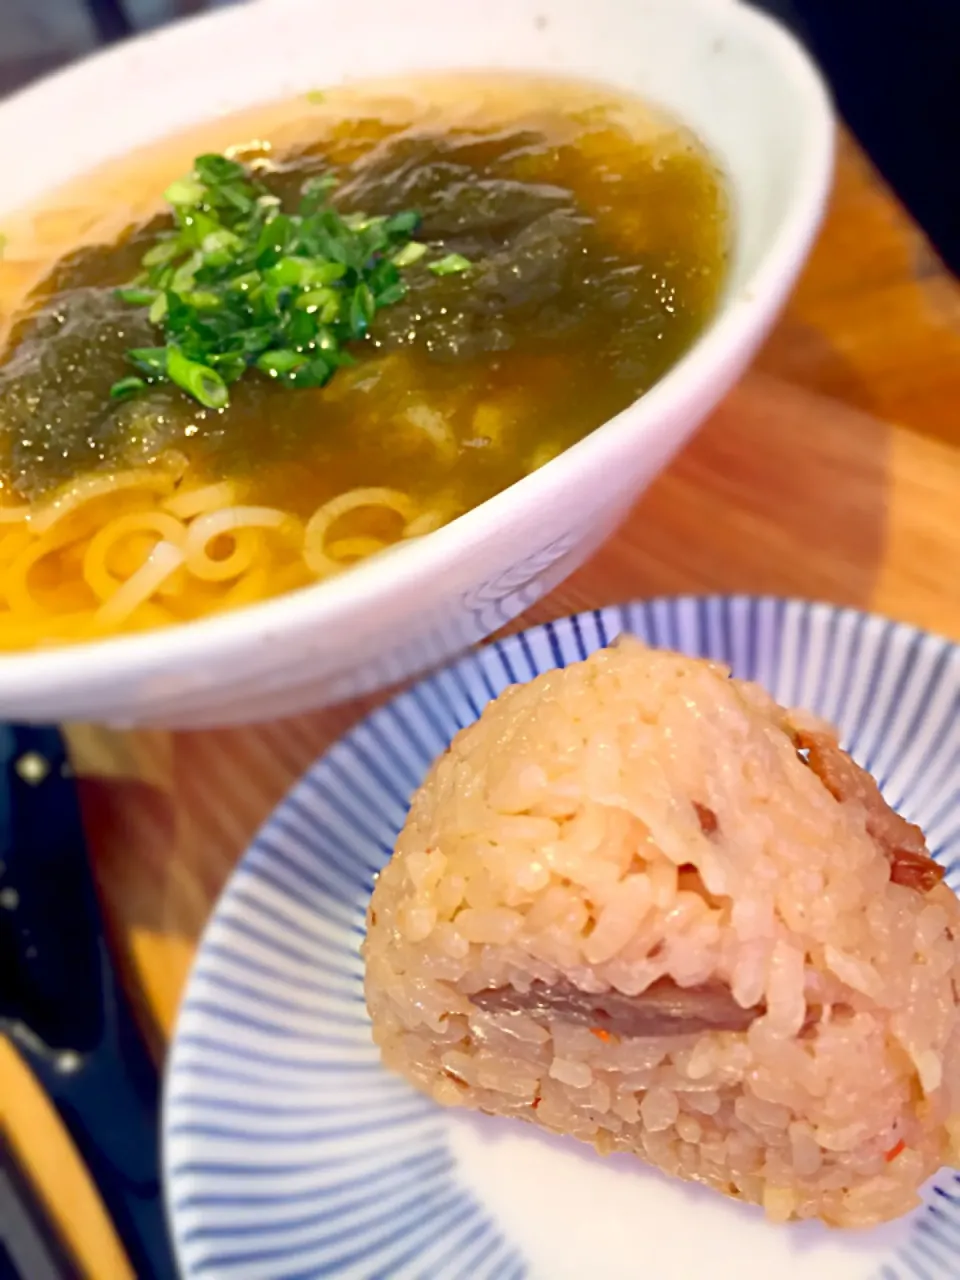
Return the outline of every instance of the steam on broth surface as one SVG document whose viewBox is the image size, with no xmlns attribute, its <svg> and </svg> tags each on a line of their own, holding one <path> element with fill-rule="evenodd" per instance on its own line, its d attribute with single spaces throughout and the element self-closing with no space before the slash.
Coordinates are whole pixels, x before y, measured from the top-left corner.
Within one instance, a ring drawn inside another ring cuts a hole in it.
<svg viewBox="0 0 960 1280">
<path fill-rule="evenodd" d="M 710 318 L 722 286 L 729 230 L 723 179 L 709 156 L 689 132 L 638 101 L 570 82 L 463 76 L 331 91 L 222 120 L 113 164 L 8 224 L 0 288 L 0 647 L 10 649 L 89 638 L 192 619 L 321 580 L 405 538 L 428 533 L 536 468 L 632 403 L 680 357 Z"/>
</svg>

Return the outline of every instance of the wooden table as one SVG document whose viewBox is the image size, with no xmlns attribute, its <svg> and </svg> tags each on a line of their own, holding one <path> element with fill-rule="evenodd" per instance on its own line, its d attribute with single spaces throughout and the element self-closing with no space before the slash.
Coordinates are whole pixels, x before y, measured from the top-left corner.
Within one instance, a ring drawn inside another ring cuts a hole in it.
<svg viewBox="0 0 960 1280">
<path fill-rule="evenodd" d="M 815 597 L 874 609 L 960 638 L 960 290 L 850 141 L 843 140 L 833 204 L 823 233 L 789 308 L 751 373 L 593 561 L 533 610 L 527 622 L 637 596 L 668 592 L 745 590 Z M 170 1028 L 199 933 L 214 900 L 253 831 L 309 762 L 365 708 L 358 704 L 254 729 L 138 737 L 95 765 L 101 773 L 130 773 L 128 751 L 135 751 L 137 781 L 98 782 L 88 792 L 96 868 L 114 937 L 159 1053 Z M 8 1047 L 0 1044 L 0 1106 L 14 1142 L 57 1212 L 67 1237 L 95 1280 L 120 1280 L 130 1275 L 104 1215 L 54 1116 Z M 76 741 L 82 752 L 103 751 L 104 743 Z"/>
</svg>

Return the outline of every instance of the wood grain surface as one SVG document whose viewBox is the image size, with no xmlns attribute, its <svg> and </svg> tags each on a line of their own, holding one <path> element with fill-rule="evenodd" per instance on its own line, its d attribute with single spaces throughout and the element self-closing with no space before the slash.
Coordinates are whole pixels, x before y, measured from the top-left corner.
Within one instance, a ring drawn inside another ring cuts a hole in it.
<svg viewBox="0 0 960 1280">
<path fill-rule="evenodd" d="M 960 290 L 851 142 L 843 140 L 831 212 L 805 274 L 781 322 L 748 377 L 642 500 L 628 521 L 591 562 L 521 621 L 525 623 L 633 597 L 675 592 L 744 590 L 812 597 L 873 609 L 960 638 Z M 137 737 L 112 742 L 83 729 L 72 730 L 72 744 L 85 775 L 84 800 L 99 882 L 115 945 L 158 1054 L 168 1035 L 199 932 L 222 885 L 253 832 L 294 779 L 368 704 L 356 705 L 251 729 Z M 93 1280 L 125 1280 L 130 1274 L 99 1205 L 53 1115 L 8 1047 L 0 1043 L 0 1117 Z"/>
</svg>

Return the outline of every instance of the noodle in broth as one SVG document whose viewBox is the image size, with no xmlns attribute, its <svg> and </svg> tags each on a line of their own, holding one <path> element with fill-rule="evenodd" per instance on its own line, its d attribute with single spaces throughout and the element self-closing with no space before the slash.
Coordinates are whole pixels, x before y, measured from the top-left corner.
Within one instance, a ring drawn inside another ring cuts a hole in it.
<svg viewBox="0 0 960 1280">
<path fill-rule="evenodd" d="M 220 122 L 117 163 L 10 224 L 0 275 L 0 314 L 7 315 L 0 390 L 0 649 L 58 644 L 189 621 L 324 580 L 405 540 L 427 535 L 557 454 L 640 396 L 687 348 L 713 312 L 722 282 L 728 233 L 724 186 L 710 158 L 685 130 L 639 103 L 582 85 L 503 77 L 424 81 L 417 87 L 339 90 L 319 106 L 299 100 Z M 157 324 L 114 299 L 166 226 L 160 196 L 197 154 L 239 143 L 236 153 L 284 210 L 309 178 L 333 170 L 339 184 L 331 200 L 355 229 L 408 208 L 422 215 L 420 239 L 391 253 L 404 269 L 404 290 L 372 318 L 324 385 L 288 386 L 251 369 L 229 387 L 229 404 L 212 408 L 167 382 L 146 379 L 131 398 L 111 400 L 132 349 L 147 348 Z"/>
</svg>

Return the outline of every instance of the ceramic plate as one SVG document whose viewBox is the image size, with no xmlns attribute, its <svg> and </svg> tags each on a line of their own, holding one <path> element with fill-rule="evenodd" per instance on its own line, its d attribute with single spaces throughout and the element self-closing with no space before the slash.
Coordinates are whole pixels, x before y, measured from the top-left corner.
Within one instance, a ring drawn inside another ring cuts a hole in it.
<svg viewBox="0 0 960 1280">
<path fill-rule="evenodd" d="M 888 800 L 924 829 L 954 888 L 960 880 L 960 648 L 940 638 L 854 611 L 765 598 L 713 597 L 660 600 L 600 610 L 538 627 L 472 654 L 387 703 L 338 742 L 288 795 L 245 854 L 208 927 L 182 1007 L 169 1070 L 165 1120 L 166 1193 L 184 1276 L 289 1279 L 323 1276 L 483 1280 L 686 1280 L 700 1276 L 716 1280 L 954 1280 L 960 1273 L 960 1176 L 944 1171 L 926 1187 L 923 1206 L 905 1220 L 867 1233 L 839 1234 L 812 1223 L 774 1228 L 757 1211 L 652 1172 L 629 1155 L 602 1158 L 572 1140 L 549 1138 L 527 1126 L 438 1108 L 380 1068 L 363 1002 L 359 948 L 373 877 L 388 858 L 411 796 L 436 754 L 505 686 L 586 656 L 625 629 L 655 644 L 728 661 L 737 675 L 761 681 L 782 703 L 805 705 L 839 724 L 852 753 L 879 778 Z"/>
</svg>

